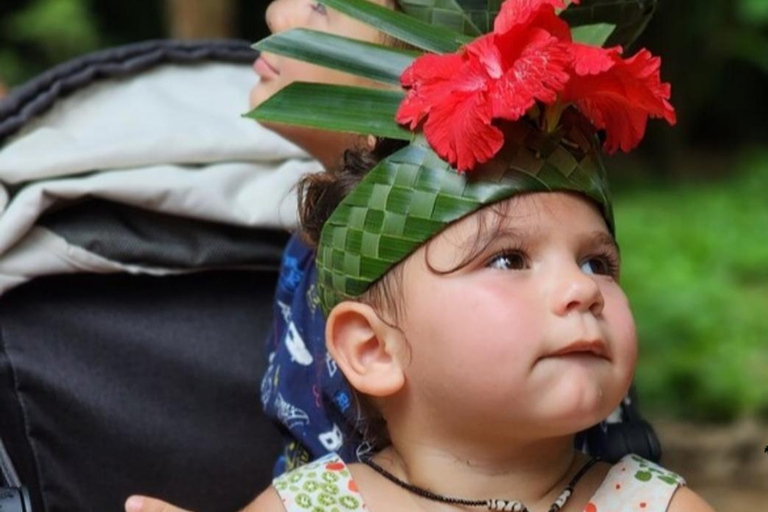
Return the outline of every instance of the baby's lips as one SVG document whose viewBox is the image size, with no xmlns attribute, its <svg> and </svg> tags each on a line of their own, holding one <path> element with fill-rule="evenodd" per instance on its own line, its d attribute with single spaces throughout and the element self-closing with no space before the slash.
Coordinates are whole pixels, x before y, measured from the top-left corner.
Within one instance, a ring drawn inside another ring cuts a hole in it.
<svg viewBox="0 0 768 512">
<path fill-rule="evenodd" d="M 563 355 L 584 353 L 589 354 L 593 354 L 604 359 L 608 359 L 608 351 L 606 345 L 602 340 L 597 339 L 595 340 L 579 340 L 571 343 L 549 355 L 551 357 L 563 356 Z"/>
</svg>

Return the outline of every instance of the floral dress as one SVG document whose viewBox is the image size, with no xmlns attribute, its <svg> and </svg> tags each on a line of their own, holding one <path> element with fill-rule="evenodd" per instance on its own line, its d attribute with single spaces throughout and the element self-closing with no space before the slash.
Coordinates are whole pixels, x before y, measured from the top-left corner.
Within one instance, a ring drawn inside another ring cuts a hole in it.
<svg viewBox="0 0 768 512">
<path fill-rule="evenodd" d="M 682 477 L 631 453 L 618 461 L 609 471 L 602 483 L 584 508 L 582 512 L 665 512 L 676 490 L 686 484 Z M 352 512 L 368 510 L 349 470 L 338 455 L 330 454 L 324 457 L 275 479 L 273 484 L 283 502 L 286 512 Z"/>
</svg>

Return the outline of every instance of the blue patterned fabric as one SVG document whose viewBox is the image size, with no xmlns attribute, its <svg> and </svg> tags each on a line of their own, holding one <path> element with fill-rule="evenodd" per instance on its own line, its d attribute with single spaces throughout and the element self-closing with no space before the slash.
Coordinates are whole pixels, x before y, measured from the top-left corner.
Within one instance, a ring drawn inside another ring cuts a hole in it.
<svg viewBox="0 0 768 512">
<path fill-rule="evenodd" d="M 314 261 L 315 252 L 294 234 L 289 241 L 284 253 L 275 298 L 273 328 L 267 343 L 269 362 L 261 387 L 262 404 L 266 413 L 284 428 L 284 452 L 277 462 L 273 473 L 277 476 L 331 452 L 337 452 L 346 460 L 356 460 L 359 447 L 353 433 L 357 415 L 353 396 L 342 374 L 326 351 L 324 334 L 325 324 L 315 287 L 316 277 Z"/>
</svg>

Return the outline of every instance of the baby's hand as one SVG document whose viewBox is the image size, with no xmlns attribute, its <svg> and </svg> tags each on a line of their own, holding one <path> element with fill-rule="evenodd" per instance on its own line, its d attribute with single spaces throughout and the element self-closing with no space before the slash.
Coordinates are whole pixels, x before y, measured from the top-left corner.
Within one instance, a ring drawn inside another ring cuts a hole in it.
<svg viewBox="0 0 768 512">
<path fill-rule="evenodd" d="M 191 512 L 175 506 L 154 498 L 142 496 L 130 496 L 125 504 L 125 512 Z M 249 504 L 242 512 L 284 512 L 282 501 L 279 497 L 274 488 L 270 487 Z"/>
<path fill-rule="evenodd" d="M 128 512 L 190 512 L 157 499 L 141 496 L 132 496 L 125 502 L 125 511 Z"/>
</svg>

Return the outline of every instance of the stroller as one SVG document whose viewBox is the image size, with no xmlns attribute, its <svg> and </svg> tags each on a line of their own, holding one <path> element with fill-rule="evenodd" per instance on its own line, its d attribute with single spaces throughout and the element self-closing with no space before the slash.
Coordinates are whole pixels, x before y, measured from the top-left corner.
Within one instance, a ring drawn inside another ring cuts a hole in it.
<svg viewBox="0 0 768 512">
<path fill-rule="evenodd" d="M 265 363 L 262 342 L 270 328 L 271 302 L 283 246 L 295 221 L 292 187 L 300 174 L 320 170 L 300 150 L 250 121 L 238 118 L 254 78 L 250 65 L 256 56 L 247 43 L 239 41 L 194 42 L 157 41 L 127 46 L 87 56 L 58 67 L 16 90 L 0 107 L 0 467 L 0 511 L 57 512 L 121 510 L 126 496 L 135 493 L 154 495 L 196 512 L 237 510 L 270 482 L 273 463 L 281 447 L 280 432 L 261 413 L 258 389 Z M 609 460 L 631 451 L 657 461 L 661 450 L 651 427 L 641 419 L 633 396 L 628 397 L 599 435 L 577 439 L 584 450 L 599 451 Z"/>
</svg>

